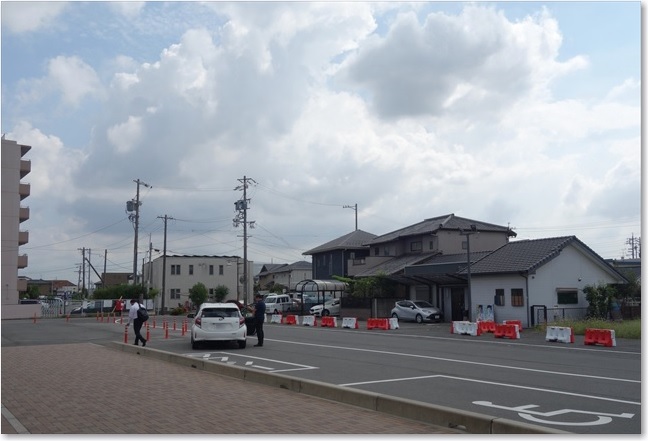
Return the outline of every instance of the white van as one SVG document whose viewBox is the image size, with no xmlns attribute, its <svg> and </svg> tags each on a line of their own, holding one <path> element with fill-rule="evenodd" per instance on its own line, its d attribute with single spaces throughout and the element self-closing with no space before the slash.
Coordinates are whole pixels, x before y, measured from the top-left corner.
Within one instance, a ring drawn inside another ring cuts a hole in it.
<svg viewBox="0 0 648 441">
<path fill-rule="evenodd" d="M 277 314 L 286 312 L 292 310 L 293 302 L 289 295 L 285 294 L 281 294 L 273 295 L 271 294 L 266 297 L 264 301 L 266 305 L 266 313 L 273 314 Z"/>
</svg>

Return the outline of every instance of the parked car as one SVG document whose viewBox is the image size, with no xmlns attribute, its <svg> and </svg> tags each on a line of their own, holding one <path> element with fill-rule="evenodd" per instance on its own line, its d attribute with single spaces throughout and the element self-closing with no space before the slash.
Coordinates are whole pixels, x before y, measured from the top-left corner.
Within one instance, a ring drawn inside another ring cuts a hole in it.
<svg viewBox="0 0 648 441">
<path fill-rule="evenodd" d="M 316 316 L 327 316 L 331 315 L 340 316 L 340 299 L 332 299 L 328 301 L 323 305 L 321 303 L 310 308 L 310 314 Z"/>
<path fill-rule="evenodd" d="M 70 312 L 70 314 L 82 314 L 80 313 L 89 314 L 94 314 L 104 312 L 109 312 L 112 310 L 109 308 L 101 308 L 101 302 L 96 303 L 89 303 L 84 307 L 80 306 L 80 307 L 73 308 Z"/>
<path fill-rule="evenodd" d="M 415 301 L 405 300 L 396 302 L 394 307 L 391 311 L 391 317 L 406 321 L 416 321 L 417 323 L 421 323 L 425 321 L 430 321 L 439 322 L 443 320 L 443 314 L 439 308 L 435 307 L 427 301 Z"/>
<path fill-rule="evenodd" d="M 200 344 L 205 342 L 224 341 L 229 341 L 236 342 L 241 349 L 246 347 L 247 328 L 245 319 L 236 304 L 230 303 L 203 303 L 195 315 L 191 329 L 191 345 L 193 349 L 197 349 Z"/>
<path fill-rule="evenodd" d="M 293 310 L 294 307 L 293 302 L 289 295 L 285 294 L 280 294 L 276 295 L 270 295 L 266 297 L 264 301 L 266 305 L 266 312 L 270 314 L 277 314 L 287 312 Z"/>
</svg>

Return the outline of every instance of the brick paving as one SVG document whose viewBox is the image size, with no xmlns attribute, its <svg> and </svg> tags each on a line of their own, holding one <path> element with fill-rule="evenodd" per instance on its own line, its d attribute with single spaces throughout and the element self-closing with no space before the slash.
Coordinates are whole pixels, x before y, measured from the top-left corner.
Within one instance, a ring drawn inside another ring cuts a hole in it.
<svg viewBox="0 0 648 441">
<path fill-rule="evenodd" d="M 453 430 L 412 420 L 394 417 L 386 414 L 199 370 L 147 357 L 140 357 L 91 343 L 57 345 L 2 347 L 1 374 L 2 434 L 207 434 L 392 434 L 454 434 Z M 143 395 L 137 396 L 136 388 L 143 390 Z"/>
</svg>

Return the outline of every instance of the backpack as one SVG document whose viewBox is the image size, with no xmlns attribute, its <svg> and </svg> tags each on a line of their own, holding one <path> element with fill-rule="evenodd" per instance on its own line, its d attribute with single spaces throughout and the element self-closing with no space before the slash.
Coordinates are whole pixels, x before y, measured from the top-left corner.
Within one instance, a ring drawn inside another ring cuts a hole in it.
<svg viewBox="0 0 648 441">
<path fill-rule="evenodd" d="M 139 307 L 137 311 L 137 318 L 141 320 L 142 322 L 146 322 L 148 320 L 149 316 L 147 310 L 141 305 L 139 305 Z"/>
</svg>

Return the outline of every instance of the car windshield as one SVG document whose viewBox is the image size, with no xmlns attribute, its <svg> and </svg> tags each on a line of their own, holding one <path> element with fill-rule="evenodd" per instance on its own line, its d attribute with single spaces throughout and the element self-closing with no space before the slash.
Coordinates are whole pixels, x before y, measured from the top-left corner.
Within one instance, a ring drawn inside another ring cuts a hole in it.
<svg viewBox="0 0 648 441">
<path fill-rule="evenodd" d="M 419 308 L 433 308 L 433 305 L 425 301 L 417 301 L 413 303 Z"/>
<path fill-rule="evenodd" d="M 202 317 L 209 318 L 217 318 L 234 317 L 238 317 L 238 309 L 230 308 L 206 308 L 201 312 Z"/>
</svg>

